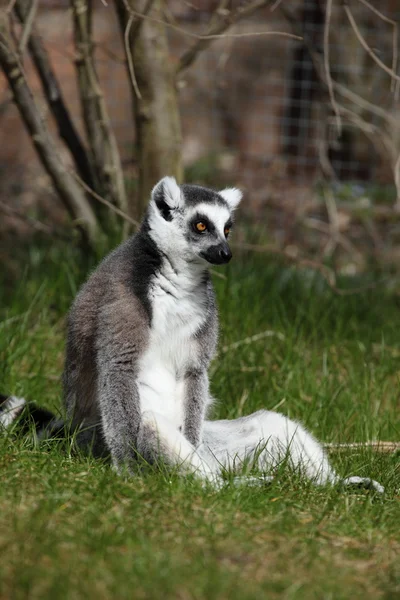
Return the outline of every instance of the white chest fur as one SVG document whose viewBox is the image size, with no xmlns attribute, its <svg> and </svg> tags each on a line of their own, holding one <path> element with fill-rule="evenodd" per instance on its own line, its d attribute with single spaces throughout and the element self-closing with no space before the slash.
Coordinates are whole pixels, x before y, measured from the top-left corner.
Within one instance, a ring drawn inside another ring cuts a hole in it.
<svg viewBox="0 0 400 600">
<path fill-rule="evenodd" d="M 198 358 L 198 347 L 194 336 L 206 319 L 206 290 L 199 277 L 184 271 L 175 272 L 170 265 L 166 264 L 162 270 L 154 277 L 150 290 L 152 316 L 149 345 L 140 362 L 138 381 L 141 411 L 151 410 L 165 416 L 178 428 L 184 424 L 184 377 L 188 368 L 197 366 Z"/>
</svg>

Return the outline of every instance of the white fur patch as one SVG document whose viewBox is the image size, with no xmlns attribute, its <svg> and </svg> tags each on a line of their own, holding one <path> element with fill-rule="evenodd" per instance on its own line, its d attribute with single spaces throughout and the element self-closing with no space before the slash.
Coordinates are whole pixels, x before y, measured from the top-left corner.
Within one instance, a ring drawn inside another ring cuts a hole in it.
<svg viewBox="0 0 400 600">
<path fill-rule="evenodd" d="M 239 189 L 235 188 L 227 188 L 219 192 L 219 193 L 224 199 L 228 204 L 231 211 L 233 211 L 237 208 L 240 203 L 242 199 L 243 194 Z"/>
<path fill-rule="evenodd" d="M 171 422 L 162 415 L 150 410 L 142 413 L 142 418 L 144 423 L 151 428 L 156 435 L 159 443 L 169 463 L 177 466 L 184 472 L 196 473 L 200 478 L 213 481 L 217 479 L 215 475 L 204 460 L 199 456 L 196 450 L 180 431 L 175 428 Z"/>
<path fill-rule="evenodd" d="M 218 204 L 200 203 L 187 211 L 187 219 L 191 220 L 194 215 L 198 213 L 205 216 L 216 228 L 220 234 L 223 239 L 225 238 L 224 231 L 225 226 L 228 221 L 231 217 L 230 211 L 224 206 Z"/>
<path fill-rule="evenodd" d="M 149 291 L 152 309 L 152 319 L 148 349 L 140 360 L 140 369 L 138 377 L 141 411 L 153 411 L 168 419 L 177 429 L 183 426 L 185 389 L 184 376 L 188 366 L 196 363 L 197 345 L 194 341 L 194 335 L 206 318 L 206 292 L 201 284 L 199 272 L 183 260 L 173 266 L 168 260 L 164 260 L 161 270 L 154 277 Z"/>
<path fill-rule="evenodd" d="M 157 183 L 152 192 L 152 197 L 161 189 L 162 189 L 165 201 L 170 208 L 178 208 L 182 205 L 183 201 L 181 191 L 174 177 L 166 176 Z"/>
<path fill-rule="evenodd" d="M 10 426 L 16 420 L 26 403 L 25 399 L 17 397 L 11 396 L 3 405 L 1 408 L 0 417 L 0 425 L 6 428 Z"/>
</svg>

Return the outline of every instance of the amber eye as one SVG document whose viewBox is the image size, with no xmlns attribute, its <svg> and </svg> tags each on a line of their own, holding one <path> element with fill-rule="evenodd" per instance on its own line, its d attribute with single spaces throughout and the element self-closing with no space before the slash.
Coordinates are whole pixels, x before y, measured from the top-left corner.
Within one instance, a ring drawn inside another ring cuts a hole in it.
<svg viewBox="0 0 400 600">
<path fill-rule="evenodd" d="M 225 237 L 229 237 L 228 236 L 230 232 L 230 228 L 229 227 L 225 227 L 224 231 Z"/>
<path fill-rule="evenodd" d="M 195 226 L 196 230 L 201 233 L 205 232 L 207 228 L 206 224 L 204 222 L 200 221 L 195 224 Z"/>
</svg>

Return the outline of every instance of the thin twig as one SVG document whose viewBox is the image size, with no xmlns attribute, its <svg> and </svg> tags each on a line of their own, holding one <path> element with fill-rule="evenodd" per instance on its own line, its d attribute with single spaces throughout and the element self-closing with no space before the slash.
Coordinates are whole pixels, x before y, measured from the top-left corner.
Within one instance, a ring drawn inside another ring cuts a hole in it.
<svg viewBox="0 0 400 600">
<path fill-rule="evenodd" d="M 66 235 L 61 232 L 57 231 L 52 227 L 47 224 L 27 215 L 21 211 L 4 203 L 5 202 L 0 201 L 0 210 L 4 213 L 12 216 L 29 225 L 36 230 L 40 232 L 45 233 L 49 235 L 54 235 L 67 241 L 71 241 L 71 237 Z"/>
<path fill-rule="evenodd" d="M 322 60 L 319 54 L 314 48 L 308 39 L 304 37 L 304 43 L 308 50 L 312 59 L 315 69 L 320 79 L 328 88 L 332 108 L 334 113 L 344 114 L 371 139 L 372 143 L 376 145 L 376 139 L 373 135 L 378 133 L 379 137 L 390 156 L 398 198 L 400 198 L 400 155 L 395 145 L 391 138 L 395 139 L 399 128 L 398 119 L 394 118 L 388 111 L 372 103 L 355 93 L 345 86 L 333 80 L 330 74 L 327 77 L 326 58 Z M 366 120 L 355 112 L 337 103 L 332 93 L 331 85 L 338 94 L 352 102 L 360 108 L 367 111 L 383 120 L 384 125 L 380 127 L 367 122 Z M 299 27 L 293 15 L 285 6 L 281 6 L 281 11 L 290 24 L 299 32 Z M 400 206 L 399 200 L 397 200 L 396 209 Z M 369 6 L 366 0 L 359 0 L 365 3 Z M 394 58 L 397 65 L 397 53 Z M 397 75 L 397 84 L 400 78 Z M 388 136 L 385 130 L 389 132 Z"/>
<path fill-rule="evenodd" d="M 132 14 L 129 17 L 124 34 L 124 43 L 127 61 L 128 65 L 128 69 L 131 81 L 132 87 L 138 99 L 142 99 L 135 75 L 133 61 L 130 44 L 130 33 L 132 24 L 135 18 Z"/>
<path fill-rule="evenodd" d="M 282 1 L 283 0 L 276 0 L 270 8 L 271 13 L 272 12 L 279 6 Z"/>
<path fill-rule="evenodd" d="M 260 340 L 271 337 L 275 337 L 282 341 L 286 340 L 285 339 L 285 335 L 281 332 L 270 330 L 265 331 L 261 332 L 237 341 L 233 343 L 226 345 L 221 348 L 220 352 L 226 353 L 227 352 L 238 348 L 243 345 L 247 345 Z"/>
<path fill-rule="evenodd" d="M 228 0 L 220 0 L 218 6 L 214 11 L 210 20 L 207 33 L 209 34 L 216 33 L 221 33 L 234 24 L 235 20 L 234 13 L 227 10 Z M 212 42 L 209 40 L 198 40 L 181 55 L 177 69 L 177 74 L 195 62 L 197 55 L 208 46 Z M 227 15 L 230 17 L 228 21 Z M 225 17 L 225 21 L 224 23 L 223 17 Z"/>
<path fill-rule="evenodd" d="M 199 40 L 210 40 L 228 37 L 236 38 L 249 37 L 253 37 L 269 35 L 274 36 L 281 36 L 300 41 L 302 41 L 302 36 L 296 35 L 288 32 L 274 31 L 243 32 L 241 33 L 228 33 L 202 34 L 198 34 L 159 18 L 136 11 L 129 7 L 128 14 L 133 14 L 138 17 L 147 19 L 156 22 L 173 29 L 186 36 Z M 251 7 L 247 6 L 241 10 L 245 13 L 245 17 L 249 13 Z M 257 0 L 260 6 L 265 4 L 265 0 Z"/>
<path fill-rule="evenodd" d="M 362 108 L 383 119 L 388 122 L 388 125 L 398 127 L 398 121 L 388 113 L 388 111 L 370 102 L 357 94 L 345 86 L 333 80 L 333 84 L 335 89 L 340 95 L 349 100 L 350 100 Z"/>
<path fill-rule="evenodd" d="M 78 80 L 78 88 L 84 116 L 84 122 L 93 159 L 94 171 L 97 175 L 96 188 L 116 205 L 126 214 L 128 207 L 128 203 L 119 150 L 107 107 L 96 69 L 95 59 L 93 53 L 92 26 L 92 0 L 70 0 L 72 9 L 74 29 L 74 41 L 77 54 L 76 65 Z"/>
<path fill-rule="evenodd" d="M 11 14 L 13 10 L 16 0 L 10 0 L 10 1 L 7 7 L 6 12 L 7 14 Z"/>
<path fill-rule="evenodd" d="M 400 206 L 400 178 L 399 169 L 400 153 L 396 145 L 392 139 L 398 137 L 392 133 L 392 137 L 387 134 L 382 127 L 379 127 L 371 123 L 369 123 L 359 115 L 350 109 L 340 106 L 340 112 L 347 118 L 349 122 L 355 125 L 359 129 L 370 139 L 371 143 L 375 146 L 377 145 L 377 140 L 380 139 L 385 150 L 389 156 L 393 173 L 393 179 L 396 187 L 397 197 L 396 206 Z M 398 132 L 398 126 L 393 130 Z"/>
<path fill-rule="evenodd" d="M 268 35 L 275 36 L 281 36 L 298 41 L 302 41 L 303 37 L 288 32 L 276 31 L 257 31 L 253 32 L 231 33 L 225 33 L 221 35 L 217 34 L 213 35 L 196 35 L 189 32 L 185 32 L 186 34 L 199 39 L 209 40 L 227 38 L 243 38 L 247 37 L 268 36 Z"/>
<path fill-rule="evenodd" d="M 142 18 L 136 18 L 135 22 L 134 22 L 131 30 L 130 37 L 131 46 L 133 46 L 136 39 L 139 33 L 143 20 L 143 19 L 147 17 L 151 10 L 155 0 L 147 0 L 146 4 L 143 9 Z M 123 2 L 127 11 L 130 15 L 134 14 L 129 4 L 129 0 L 123 0 Z M 137 17 L 139 15 L 133 15 Z"/>
<path fill-rule="evenodd" d="M 392 25 L 397 26 L 396 21 L 388 17 L 381 12 L 375 7 L 366 0 L 357 0 L 363 4 L 373 12 L 381 19 L 386 22 Z"/>
<path fill-rule="evenodd" d="M 400 81 L 400 76 L 395 73 L 392 68 L 389 67 L 382 61 L 379 58 L 368 44 L 360 31 L 349 6 L 344 2 L 343 7 L 346 14 L 354 32 L 357 38 L 364 49 L 370 56 L 378 66 L 379 66 L 396 81 Z"/>
<path fill-rule="evenodd" d="M 198 44 L 190 52 L 190 49 L 183 55 L 177 69 L 178 74 L 192 64 L 201 50 L 205 49 L 209 42 L 213 40 L 225 38 L 241 38 L 265 36 L 281 36 L 298 41 L 302 41 L 302 37 L 288 32 L 274 31 L 259 31 L 235 33 L 211 34 L 200 35 L 192 34 L 191 32 L 181 31 L 186 34 L 198 40 Z"/>
<path fill-rule="evenodd" d="M 375 442 L 371 441 L 370 442 L 358 443 L 324 443 L 323 445 L 324 449 L 335 452 L 336 451 L 359 450 L 371 449 L 377 452 L 385 453 L 389 453 L 396 452 L 400 449 L 400 442 L 378 441 Z"/>
<path fill-rule="evenodd" d="M 393 44 L 392 59 L 392 68 L 394 72 L 397 72 L 398 50 L 397 40 L 398 34 L 398 29 L 396 21 L 388 17 L 381 12 L 375 7 L 366 0 L 358 0 L 360 2 L 375 14 L 383 21 L 393 26 L 392 39 Z M 392 79 L 392 92 L 398 90 L 398 82 L 394 82 Z M 393 83 L 395 85 L 393 88 Z M 396 98 L 397 101 L 397 95 Z"/>
<path fill-rule="evenodd" d="M 133 49 L 143 21 L 148 15 L 154 3 L 154 0 L 147 0 L 146 4 L 143 10 L 143 15 L 141 18 L 135 13 L 130 5 L 129 0 L 123 0 L 118 3 L 116 8 L 123 34 L 125 54 L 128 66 L 128 72 L 132 87 L 138 100 L 141 100 L 142 98 L 135 73 L 133 56 L 132 55 L 132 49 Z"/>
<path fill-rule="evenodd" d="M 336 118 L 338 136 L 340 137 L 342 130 L 342 124 L 339 110 L 335 98 L 332 79 L 330 69 L 330 56 L 329 37 L 332 8 L 332 0 L 327 0 L 325 17 L 324 36 L 324 64 L 326 80 L 326 84 L 327 86 L 331 104 L 333 110 Z"/>
<path fill-rule="evenodd" d="M 74 170 L 70 170 L 70 173 L 75 180 L 83 187 L 86 192 L 101 203 L 106 206 L 115 213 L 122 217 L 123 219 L 136 227 L 139 227 L 140 223 L 134 219 L 107 200 L 98 194 L 85 183 Z"/>
<path fill-rule="evenodd" d="M 23 28 L 18 47 L 18 54 L 22 57 L 25 51 L 26 46 L 29 40 L 32 30 L 38 6 L 38 0 L 31 0 L 31 5 L 30 3 L 29 11 L 24 21 Z"/>
<path fill-rule="evenodd" d="M 118 54 L 114 52 L 108 47 L 107 46 L 97 42 L 93 42 L 95 49 L 105 54 L 106 57 L 119 64 L 123 64 L 125 63 L 125 59 L 123 56 L 119 56 Z"/>
<path fill-rule="evenodd" d="M 215 276 L 223 280 L 227 280 L 227 276 L 213 269 L 211 269 L 210 272 Z"/>
<path fill-rule="evenodd" d="M 362 108 L 383 119 L 388 123 L 391 128 L 393 126 L 398 127 L 398 121 L 393 117 L 384 109 L 370 102 L 361 96 L 351 90 L 346 86 L 332 79 L 332 81 L 335 91 L 337 92 L 343 97 L 353 102 Z M 315 49 L 308 38 L 304 36 L 303 42 L 310 54 L 316 71 L 322 82 L 326 85 L 325 71 L 323 67 L 323 62 L 319 54 Z M 296 18 L 284 5 L 280 5 L 280 10 L 289 23 L 293 27 L 300 33 L 300 28 Z"/>
</svg>

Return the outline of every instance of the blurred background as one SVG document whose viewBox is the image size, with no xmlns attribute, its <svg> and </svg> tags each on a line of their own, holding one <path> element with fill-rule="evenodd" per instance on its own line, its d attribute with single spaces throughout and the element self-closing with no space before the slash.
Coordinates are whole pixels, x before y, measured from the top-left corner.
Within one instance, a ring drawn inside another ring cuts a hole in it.
<svg viewBox="0 0 400 600">
<path fill-rule="evenodd" d="M 139 216 L 146 196 L 140 184 L 143 140 L 137 106 L 140 102 L 131 82 L 136 69 L 146 95 L 147 82 L 141 73 L 140 58 L 132 49 L 130 75 L 126 43 L 145 11 L 148 26 L 163 27 L 152 34 L 146 53 L 157 47 L 159 35 L 166 35 L 168 45 L 160 62 L 174 75 L 180 133 L 177 151 L 181 165 L 170 167 L 183 181 L 218 186 L 234 185 L 245 190 L 238 244 L 260 246 L 293 262 L 307 260 L 330 264 L 334 273 L 358 275 L 375 265 L 393 270 L 400 262 L 400 145 L 398 39 L 399 4 L 394 0 L 353 0 L 345 3 L 326 0 L 257 1 L 171 0 L 164 2 L 82 2 L 91 13 L 89 33 L 96 76 L 119 152 L 127 200 L 121 203 L 111 194 L 108 200 L 135 218 Z M 37 235 L 55 236 L 71 227 L 71 216 L 54 188 L 54 180 L 43 166 L 12 97 L 7 79 L 0 71 L 0 252 L 3 265 L 12 264 L 16 250 L 15 238 L 25 243 Z M 72 171 L 74 163 L 69 147 L 63 143 L 30 46 L 33 34 L 41 40 L 62 94 L 64 103 L 90 158 L 94 153 L 80 87 L 77 3 L 61 0 L 19 1 L 4 4 L 10 22 L 8 34 L 34 96 L 38 112 L 47 124 L 61 161 Z M 93 179 L 89 187 L 105 198 L 106 193 Z M 18 19 L 18 4 L 26 7 L 25 19 Z M 152 137 L 163 136 L 162 123 L 153 130 Z M 150 57 L 148 69 L 157 69 L 157 60 Z M 183 63 L 193 49 L 195 55 L 186 67 Z M 168 110 L 160 109 L 162 119 L 169 119 Z M 25 47 L 21 49 L 21 36 L 25 35 Z M 89 194 L 92 207 L 98 202 Z"/>
</svg>

